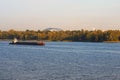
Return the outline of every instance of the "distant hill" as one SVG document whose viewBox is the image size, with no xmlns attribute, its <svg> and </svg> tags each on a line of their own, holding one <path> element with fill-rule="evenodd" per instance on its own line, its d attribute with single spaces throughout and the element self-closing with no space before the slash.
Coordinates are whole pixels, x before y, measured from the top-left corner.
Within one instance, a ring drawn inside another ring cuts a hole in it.
<svg viewBox="0 0 120 80">
<path fill-rule="evenodd" d="M 47 28 L 42 31 L 62 31 L 62 29 L 58 28 Z"/>
</svg>

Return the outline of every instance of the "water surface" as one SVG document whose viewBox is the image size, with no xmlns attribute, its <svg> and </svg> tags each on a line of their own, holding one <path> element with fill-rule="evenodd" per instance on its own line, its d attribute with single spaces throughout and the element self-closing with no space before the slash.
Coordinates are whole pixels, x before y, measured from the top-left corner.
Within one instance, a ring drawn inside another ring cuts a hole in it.
<svg viewBox="0 0 120 80">
<path fill-rule="evenodd" d="M 92 43 L 72 42 L 46 42 L 46 45 L 44 46 L 37 46 L 17 45 L 9 45 L 8 42 L 0 42 L 0 80 L 120 80 L 120 43 Z"/>
</svg>

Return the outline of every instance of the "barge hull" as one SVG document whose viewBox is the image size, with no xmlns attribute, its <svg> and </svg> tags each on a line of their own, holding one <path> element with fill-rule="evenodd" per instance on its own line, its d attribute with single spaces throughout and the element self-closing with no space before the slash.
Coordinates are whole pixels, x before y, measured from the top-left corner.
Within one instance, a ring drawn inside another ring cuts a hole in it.
<svg viewBox="0 0 120 80">
<path fill-rule="evenodd" d="M 39 45 L 41 46 L 46 45 L 42 42 L 43 43 L 35 42 L 19 42 L 13 43 L 14 42 L 8 44 L 17 45 Z"/>
</svg>

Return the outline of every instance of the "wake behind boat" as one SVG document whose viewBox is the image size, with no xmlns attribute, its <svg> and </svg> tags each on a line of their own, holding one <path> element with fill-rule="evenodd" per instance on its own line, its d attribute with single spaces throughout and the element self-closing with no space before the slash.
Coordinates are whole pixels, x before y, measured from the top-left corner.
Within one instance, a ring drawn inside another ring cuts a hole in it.
<svg viewBox="0 0 120 80">
<path fill-rule="evenodd" d="M 46 44 L 44 42 L 40 41 L 41 42 L 37 42 L 25 41 L 18 41 L 16 38 L 11 42 L 8 44 L 15 45 L 35 45 L 44 46 Z"/>
</svg>

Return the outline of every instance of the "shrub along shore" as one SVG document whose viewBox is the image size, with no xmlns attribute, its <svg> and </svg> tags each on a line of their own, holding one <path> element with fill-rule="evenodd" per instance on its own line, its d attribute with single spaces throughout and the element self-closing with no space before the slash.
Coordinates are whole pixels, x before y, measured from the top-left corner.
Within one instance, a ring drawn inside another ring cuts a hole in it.
<svg viewBox="0 0 120 80">
<path fill-rule="evenodd" d="M 84 42 L 120 42 L 120 30 L 106 30 L 108 31 L 96 30 L 92 31 L 84 30 L 82 28 L 82 30 L 66 31 L 39 31 L 41 30 L 36 31 L 32 30 L 20 31 L 13 30 L 5 31 L 1 31 L 0 29 L 0 40 L 10 40 L 14 38 L 17 38 L 19 40 L 38 40 L 53 41 L 69 41 Z"/>
</svg>

